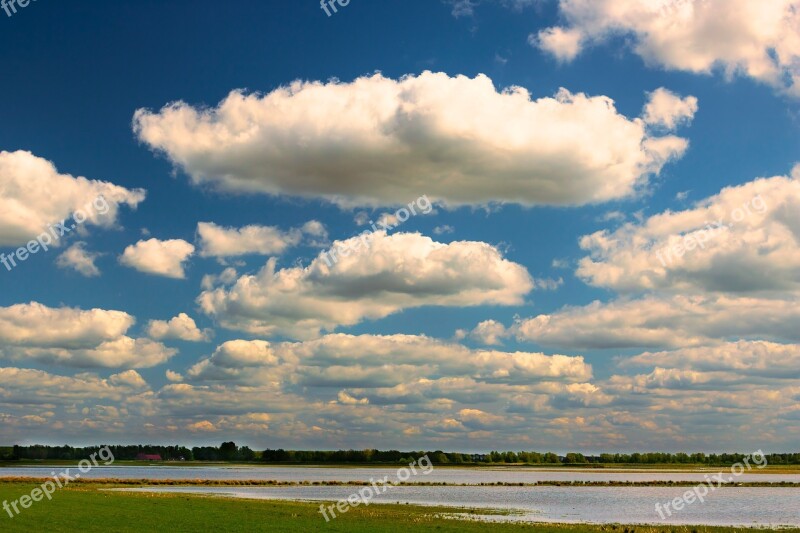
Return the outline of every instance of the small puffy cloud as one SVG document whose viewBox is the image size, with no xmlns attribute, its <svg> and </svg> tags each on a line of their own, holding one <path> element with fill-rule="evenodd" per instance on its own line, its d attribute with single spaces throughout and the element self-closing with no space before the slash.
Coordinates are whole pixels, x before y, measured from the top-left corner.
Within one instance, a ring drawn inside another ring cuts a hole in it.
<svg viewBox="0 0 800 533">
<path fill-rule="evenodd" d="M 611 404 L 614 400 L 613 396 L 605 393 L 601 388 L 591 383 L 571 383 L 564 386 L 562 390 L 554 391 L 554 396 L 551 401 L 555 407 L 563 409 L 568 408 L 600 406 Z"/>
<path fill-rule="evenodd" d="M 211 361 L 214 365 L 227 368 L 240 368 L 262 366 L 276 363 L 277 359 L 273 352 L 269 342 L 258 340 L 249 341 L 241 340 L 234 340 L 226 342 L 218 347 L 212 356 Z"/>
<path fill-rule="evenodd" d="M 580 205 L 632 197 L 670 160 L 681 156 L 688 146 L 685 138 L 653 136 L 640 118 L 630 119 L 618 113 L 611 98 L 561 90 L 553 97 L 534 99 L 522 86 L 498 90 L 486 75 L 470 77 L 427 72 L 394 80 L 378 74 L 349 82 L 296 82 L 263 95 L 234 91 L 214 109 L 196 108 L 178 101 L 157 112 L 137 110 L 133 125 L 139 138 L 184 170 L 196 184 L 211 183 L 230 191 L 323 198 L 342 206 L 395 206 L 425 193 L 432 201 L 454 206 L 503 202 L 527 205 Z"/>
<path fill-rule="evenodd" d="M 184 264 L 195 251 L 195 247 L 186 241 L 178 239 L 163 241 L 154 238 L 146 241 L 140 241 L 133 245 L 127 247 L 119 261 L 124 265 L 145 273 L 177 279 L 185 279 Z"/>
<path fill-rule="evenodd" d="M 447 0 L 452 7 L 452 15 L 457 18 L 474 15 L 474 9 L 478 3 L 477 0 Z"/>
<path fill-rule="evenodd" d="M 400 225 L 400 220 L 396 214 L 388 213 L 383 213 L 378 217 L 377 221 L 378 227 L 383 227 L 392 228 Z"/>
<path fill-rule="evenodd" d="M 699 108 L 697 98 L 693 96 L 683 98 L 664 88 L 660 88 L 649 94 L 649 100 L 645 107 L 643 118 L 646 124 L 653 126 L 665 128 L 669 130 L 673 130 L 683 123 L 691 122 Z"/>
<path fill-rule="evenodd" d="M 285 335 L 297 338 L 316 337 L 320 331 L 358 324 L 364 320 L 382 318 L 405 309 L 426 306 L 517 305 L 533 287 L 533 281 L 524 267 L 503 258 L 499 250 L 485 243 L 465 241 L 441 244 L 419 234 L 402 233 L 389 235 L 377 231 L 366 244 L 358 236 L 334 245 L 334 249 L 350 250 L 347 255 L 341 254 L 334 263 L 323 253 L 307 267 L 294 267 L 278 270 L 276 261 L 272 258 L 258 274 L 241 276 L 232 286 L 203 291 L 197 300 L 204 312 L 217 319 L 223 327 L 261 335 Z"/>
<path fill-rule="evenodd" d="M 177 352 L 149 339 L 135 339 L 124 335 L 136 320 L 127 313 L 97 309 L 87 311 L 73 308 L 50 308 L 36 302 L 28 304 L 19 304 L 0 309 L 0 358 L 16 361 L 37 361 L 45 363 L 84 368 L 146 368 L 158 365 L 170 359 Z"/>
<path fill-rule="evenodd" d="M 459 338 L 468 338 L 488 346 L 502 345 L 502 339 L 508 336 L 509 332 L 504 325 L 494 320 L 487 320 L 478 324 L 472 331 L 468 332 L 461 330 L 458 331 L 456 336 Z"/>
<path fill-rule="evenodd" d="M 443 226 L 438 226 L 434 228 L 433 233 L 436 235 L 452 234 L 455 230 L 452 226 L 448 225 L 441 225 Z"/>
<path fill-rule="evenodd" d="M 186 428 L 191 432 L 197 433 L 200 432 L 217 432 L 218 430 L 213 423 L 207 420 L 203 420 L 198 422 L 187 425 Z"/>
<path fill-rule="evenodd" d="M 59 173 L 53 163 L 26 151 L 7 152 L 0 150 L 0 246 L 10 246 L 21 245 L 48 230 L 50 225 L 58 224 L 80 210 L 86 217 L 85 224 L 107 227 L 113 226 L 116 222 L 120 206 L 126 205 L 135 209 L 145 198 L 145 191 L 141 189 L 131 190 L 110 183 Z"/>
<path fill-rule="evenodd" d="M 370 214 L 365 211 L 358 211 L 354 216 L 354 221 L 357 226 L 363 226 L 368 224 L 370 220 Z"/>
<path fill-rule="evenodd" d="M 311 247 L 322 248 L 330 245 L 328 231 L 324 224 L 316 220 L 312 220 L 305 223 L 301 228 L 301 230 L 305 237 L 305 245 Z"/>
<path fill-rule="evenodd" d="M 537 278 L 535 281 L 535 287 L 540 290 L 548 290 L 552 291 L 556 290 L 564 284 L 563 278 L 554 279 L 550 278 Z"/>
<path fill-rule="evenodd" d="M 128 370 L 118 374 L 113 375 L 109 378 L 109 382 L 113 385 L 130 387 L 136 389 L 141 389 L 148 388 L 148 385 L 139 373 L 134 370 Z"/>
<path fill-rule="evenodd" d="M 327 230 L 319 221 L 310 221 L 301 228 L 283 231 L 276 227 L 252 225 L 239 228 L 228 228 L 219 226 L 213 223 L 202 222 L 198 224 L 198 234 L 201 246 L 200 255 L 204 257 L 233 257 L 251 254 L 268 255 L 280 255 L 289 248 L 301 244 L 304 234 L 323 240 L 327 238 Z"/>
<path fill-rule="evenodd" d="M 542 30 L 532 43 L 563 60 L 573 59 L 585 46 L 605 41 L 614 36 L 623 36 L 637 54 L 649 65 L 668 69 L 707 74 L 718 68 L 729 78 L 738 75 L 747 76 L 795 96 L 800 96 L 800 35 L 797 30 L 800 20 L 797 0 L 689 0 L 662 2 L 645 0 L 559 0 L 560 11 L 567 25 Z"/>
<path fill-rule="evenodd" d="M 184 377 L 179 373 L 170 370 L 166 370 L 165 375 L 166 379 L 171 382 L 174 383 L 180 383 L 184 381 Z"/>
<path fill-rule="evenodd" d="M 581 51 L 581 43 L 583 36 L 581 32 L 577 30 L 558 27 L 553 27 L 542 30 L 536 35 L 529 36 L 529 43 L 542 49 L 550 53 L 560 61 L 568 62 L 573 60 Z"/>
<path fill-rule="evenodd" d="M 473 17 L 475 8 L 479 6 L 482 2 L 481 0 L 444 0 L 446 4 L 452 5 L 452 14 L 455 18 L 468 17 Z M 506 7 L 519 11 L 526 7 L 534 5 L 542 0 L 482 0 L 485 2 L 493 2 L 498 3 Z"/>
<path fill-rule="evenodd" d="M 476 409 L 461 409 L 458 414 L 459 421 L 464 427 L 474 429 L 488 430 L 515 425 L 515 420 L 507 416 L 502 416 Z"/>
<path fill-rule="evenodd" d="M 620 211 L 609 211 L 600 216 L 597 220 L 601 222 L 620 222 L 626 220 L 626 214 Z"/>
<path fill-rule="evenodd" d="M 340 391 L 336 400 L 340 403 L 348 405 L 366 405 L 370 403 L 368 398 L 357 399 L 349 394 L 345 391 Z"/>
<path fill-rule="evenodd" d="M 181 313 L 168 321 L 156 320 L 149 321 L 148 330 L 148 336 L 156 340 L 172 339 L 193 342 L 201 342 L 208 341 L 211 334 L 211 330 L 200 330 L 193 319 L 184 313 Z"/>
<path fill-rule="evenodd" d="M 76 242 L 59 255 L 56 262 L 59 268 L 72 269 L 86 277 L 96 277 L 101 274 L 100 270 L 95 264 L 95 260 L 103 254 L 86 251 L 86 242 Z"/>
</svg>

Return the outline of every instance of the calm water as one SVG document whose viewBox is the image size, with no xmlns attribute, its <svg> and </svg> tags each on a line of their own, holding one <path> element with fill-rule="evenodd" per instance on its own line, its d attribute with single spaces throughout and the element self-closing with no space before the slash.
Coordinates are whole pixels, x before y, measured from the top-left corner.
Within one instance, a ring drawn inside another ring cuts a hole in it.
<svg viewBox="0 0 800 533">
<path fill-rule="evenodd" d="M 489 516 L 490 520 L 613 523 L 655 523 L 754 526 L 800 525 L 800 488 L 721 488 L 709 494 L 705 503 L 696 502 L 662 521 L 655 509 L 655 503 L 664 504 L 682 495 L 689 487 L 447 487 L 403 486 L 393 487 L 373 501 L 454 507 L 454 514 L 464 507 L 512 510 L 514 514 Z M 396 479 L 397 468 L 257 467 L 203 466 L 199 467 L 145 465 L 95 467 L 81 478 L 165 479 L 317 481 L 368 481 L 383 478 Z M 687 472 L 632 471 L 620 472 L 513 468 L 436 468 L 427 475 L 412 476 L 409 481 L 464 483 L 470 484 L 496 482 L 583 481 L 704 481 L 706 474 L 723 472 L 726 479 L 731 475 L 729 471 Z M 360 488 L 351 486 L 297 486 L 293 487 L 158 487 L 125 490 L 211 494 L 243 498 L 330 501 L 343 500 Z M 63 472 L 67 466 L 0 468 L 0 477 L 48 477 L 52 471 Z M 750 474 L 738 476 L 737 481 L 800 482 L 800 474 Z"/>
<path fill-rule="evenodd" d="M 373 502 L 450 506 L 458 513 L 460 507 L 514 510 L 515 514 L 488 516 L 488 520 L 509 521 L 531 521 L 654 524 L 662 523 L 694 525 L 761 526 L 800 526 L 800 488 L 731 488 L 719 489 L 707 496 L 705 503 L 695 502 L 662 521 L 655 509 L 656 502 L 664 503 L 680 496 L 688 488 L 666 487 L 609 488 L 601 487 L 419 487 L 403 486 L 389 488 L 386 493 L 375 498 Z M 120 489 L 132 491 L 208 494 L 239 498 L 332 501 L 344 499 L 357 491 L 358 487 L 305 487 L 277 488 L 204 488 L 158 487 L 143 489 Z"/>
<path fill-rule="evenodd" d="M 237 467 L 215 466 L 211 467 L 149 466 L 122 466 L 96 467 L 82 476 L 89 479 L 106 478 L 136 479 L 235 480 L 320 481 L 360 481 L 367 482 L 372 478 L 378 479 L 387 476 L 394 478 L 398 468 L 261 467 Z M 724 471 L 726 479 L 730 474 L 730 470 L 710 470 L 706 473 L 690 472 L 628 471 L 621 473 L 601 471 L 566 471 L 562 469 L 510 468 L 436 468 L 429 475 L 412 477 L 409 481 L 442 482 L 468 484 L 493 482 L 530 483 L 541 481 L 693 481 L 702 482 L 705 476 Z M 53 471 L 63 471 L 67 466 L 25 467 L 0 468 L 0 477 L 47 477 Z M 737 481 L 775 482 L 784 481 L 800 483 L 800 474 L 760 474 L 746 473 L 736 478 Z"/>
</svg>

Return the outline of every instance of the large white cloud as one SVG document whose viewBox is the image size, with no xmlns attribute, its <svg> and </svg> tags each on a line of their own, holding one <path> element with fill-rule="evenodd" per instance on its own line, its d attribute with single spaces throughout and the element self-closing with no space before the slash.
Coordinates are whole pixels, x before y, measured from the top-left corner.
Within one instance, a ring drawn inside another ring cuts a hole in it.
<svg viewBox="0 0 800 533">
<path fill-rule="evenodd" d="M 797 294 L 800 289 L 800 182 L 800 166 L 791 177 L 781 176 L 757 180 L 738 186 L 725 188 L 718 194 L 699 202 L 692 208 L 679 212 L 668 211 L 650 217 L 639 223 L 628 223 L 613 231 L 604 230 L 583 238 L 580 245 L 592 255 L 581 260 L 577 274 L 591 284 L 625 292 L 646 290 L 745 293 L 776 293 L 780 299 L 786 293 Z"/>
<path fill-rule="evenodd" d="M 195 248 L 192 244 L 180 239 L 175 239 L 163 241 L 154 238 L 147 240 L 143 240 L 127 247 L 119 259 L 121 264 L 128 266 L 144 273 L 178 279 L 185 279 L 184 263 L 194 254 Z"/>
<path fill-rule="evenodd" d="M 73 308 L 52 308 L 35 302 L 28 304 L 19 304 L 8 307 L 0 307 L 0 357 L 15 361 L 34 361 L 83 368 L 145 368 L 155 366 L 168 360 L 177 352 L 149 339 L 135 339 L 124 335 L 135 322 L 135 318 L 124 312 L 98 309 L 84 310 Z"/>
<path fill-rule="evenodd" d="M 580 357 L 473 349 L 427 337 L 407 335 L 331 335 L 312 341 L 273 343 L 243 340 L 227 342 L 186 372 L 188 383 L 172 383 L 153 393 L 138 373 L 127 371 L 104 378 L 89 373 L 67 378 L 34 370 L 0 369 L 0 438 L 10 438 L 22 429 L 35 437 L 51 435 L 53 430 L 69 438 L 125 435 L 133 427 L 147 437 L 185 438 L 186 430 L 245 441 L 253 447 L 298 447 L 309 443 L 320 448 L 347 448 L 367 438 L 379 448 L 456 448 L 465 441 L 482 448 L 563 449 L 564 444 L 591 451 L 607 447 L 655 448 L 669 441 L 671 450 L 760 447 L 765 439 L 777 446 L 790 446 L 798 437 L 796 400 L 800 391 L 793 379 L 797 347 L 757 342 L 729 343 L 709 352 L 691 349 L 637 356 L 620 361 L 623 368 L 653 367 L 637 375 L 613 375 L 601 381 L 592 379 L 590 366 Z"/>
<path fill-rule="evenodd" d="M 50 347 L 42 348 L 34 346 L 12 347 L 6 347 L 0 348 L 0 356 L 13 361 L 36 361 L 52 364 L 85 368 L 151 368 L 167 361 L 178 351 L 167 347 L 160 343 L 144 338 L 135 339 L 127 336 L 123 336 L 116 339 L 104 342 L 92 348 L 70 348 Z"/>
<path fill-rule="evenodd" d="M 667 296 L 650 295 L 638 299 L 618 300 L 606 303 L 597 302 L 581 307 L 566 307 L 557 312 L 521 320 L 511 328 L 520 340 L 532 341 L 549 346 L 589 349 L 630 348 L 634 347 L 657 348 L 705 346 L 717 344 L 725 340 L 736 340 L 742 338 L 763 338 L 800 341 L 800 299 L 791 296 L 781 299 L 718 295 L 694 296 L 681 295 Z"/>
<path fill-rule="evenodd" d="M 221 287 L 203 292 L 197 300 L 204 312 L 216 318 L 223 327 L 264 335 L 282 334 L 298 338 L 317 336 L 321 330 L 332 330 L 339 326 L 351 326 L 367 319 L 379 319 L 405 309 L 424 306 L 518 305 L 533 287 L 533 281 L 524 267 L 505 259 L 497 248 L 481 242 L 457 242 L 442 244 L 419 234 L 404 233 L 389 235 L 376 231 L 365 243 L 359 236 L 334 244 L 335 248 L 352 250 L 348 256 L 340 255 L 336 263 L 322 253 L 309 266 L 278 269 L 272 258 L 258 274 L 241 276 L 231 287 Z"/>
<path fill-rule="evenodd" d="M 49 225 L 54 225 L 80 211 L 86 216 L 85 224 L 109 227 L 116 222 L 120 206 L 125 205 L 135 209 L 144 199 L 145 193 L 143 189 L 130 190 L 110 183 L 59 173 L 53 163 L 26 151 L 7 152 L 0 150 L 0 246 L 11 246 L 20 245 L 49 230 Z"/>
<path fill-rule="evenodd" d="M 88 373 L 71 376 L 56 375 L 45 371 L 12 367 L 0 369 L 0 438 L 10 442 L 18 442 L 21 434 L 34 441 L 41 439 L 89 439 L 98 442 L 102 440 L 101 435 L 116 434 L 120 439 L 130 434 L 131 427 L 139 428 L 141 423 L 139 416 L 152 413 L 152 391 L 139 374 L 132 370 L 112 375 L 107 378 Z"/>
<path fill-rule="evenodd" d="M 423 336 L 403 335 L 359 335 L 331 334 L 316 340 L 301 342 L 285 342 L 273 344 L 259 340 L 252 341 L 238 340 L 224 343 L 212 355 L 193 366 L 187 374 L 195 381 L 228 381 L 251 385 L 279 383 L 287 387 L 298 385 L 310 387 L 351 386 L 363 392 L 367 388 L 394 387 L 426 380 L 433 381 L 462 377 L 482 383 L 511 385 L 525 387 L 544 382 L 584 383 L 592 378 L 592 367 L 585 362 L 583 357 L 524 352 L 504 352 L 493 350 L 472 350 L 460 345 Z"/>
<path fill-rule="evenodd" d="M 761 376 L 773 378 L 795 380 L 800 379 L 800 344 L 780 344 L 764 341 L 740 341 L 733 343 L 725 343 L 720 345 L 681 349 L 667 352 L 647 352 L 624 360 L 624 366 L 648 366 L 705 372 L 727 372 L 749 376 Z"/>
<path fill-rule="evenodd" d="M 0 338 L 4 344 L 23 345 L 81 347 L 94 346 L 101 342 L 112 340 L 124 334 L 135 322 L 135 318 L 124 312 L 98 309 L 86 310 L 71 308 L 50 308 L 39 303 L 34 302 L 27 304 L 18 304 L 7 307 L 0 307 Z"/>
<path fill-rule="evenodd" d="M 472 78 L 427 72 L 393 81 L 378 74 L 346 83 L 295 82 L 265 95 L 233 92 L 214 109 L 200 109 L 179 101 L 156 112 L 138 110 L 133 123 L 138 137 L 180 167 L 197 183 L 212 182 L 228 190 L 327 198 L 342 205 L 399 205 L 426 193 L 432 200 L 454 205 L 506 202 L 527 205 L 577 205 L 630 197 L 669 160 L 683 154 L 688 142 L 675 136 L 656 137 L 646 129 L 644 121 L 619 114 L 610 98 L 560 90 L 556 96 L 532 100 L 528 90 L 516 86 L 499 92 L 485 74 Z"/>
<path fill-rule="evenodd" d="M 532 42 L 562 60 L 571 60 L 585 47 L 615 36 L 628 37 L 636 53 L 652 66 L 698 73 L 709 73 L 716 69 L 722 70 L 728 78 L 738 75 L 745 75 L 796 96 L 800 96 L 800 5 L 796 0 L 559 0 L 559 7 L 567 25 L 543 30 L 531 38 Z"/>
<path fill-rule="evenodd" d="M 0 368 L 0 402 L 14 400 L 22 404 L 27 403 L 32 404 L 51 403 L 57 405 L 62 403 L 89 400 L 123 400 L 134 389 L 146 388 L 147 385 L 135 371 L 113 375 L 107 380 L 88 374 L 72 377 L 57 375 L 40 370 L 12 368 Z"/>
<path fill-rule="evenodd" d="M 413 335 L 354 335 L 332 334 L 316 340 L 303 342 L 234 341 L 220 346 L 214 354 L 189 369 L 190 384 L 170 385 L 159 393 L 161 404 L 173 414 L 188 418 L 210 431 L 234 425 L 232 421 L 265 405 L 269 414 L 258 417 L 269 422 L 271 436 L 301 427 L 302 443 L 316 435 L 326 441 L 337 442 L 360 435 L 371 435 L 371 441 L 415 443 L 425 442 L 455 444 L 462 438 L 497 449 L 499 441 L 525 443 L 524 448 L 558 447 L 565 440 L 590 449 L 599 441 L 609 446 L 653 447 L 667 438 L 678 448 L 708 446 L 710 428 L 728 428 L 725 437 L 714 436 L 717 448 L 723 438 L 727 446 L 757 440 L 730 436 L 730 427 L 751 432 L 753 416 L 757 416 L 763 435 L 784 431 L 771 442 L 789 442 L 797 432 L 783 421 L 798 414 L 792 400 L 800 391 L 791 381 L 791 361 L 796 358 L 797 347 L 758 342 L 730 343 L 708 353 L 692 349 L 643 355 L 621 361 L 623 367 L 653 366 L 652 371 L 636 375 L 613 375 L 605 381 L 592 381 L 591 368 L 580 357 L 554 356 L 532 353 L 474 350 L 452 343 Z M 772 357 L 790 357 L 779 369 L 768 369 Z M 537 426 L 536 439 L 527 441 L 525 427 Z M 197 409 L 202 406 L 205 418 L 197 419 Z"/>
</svg>

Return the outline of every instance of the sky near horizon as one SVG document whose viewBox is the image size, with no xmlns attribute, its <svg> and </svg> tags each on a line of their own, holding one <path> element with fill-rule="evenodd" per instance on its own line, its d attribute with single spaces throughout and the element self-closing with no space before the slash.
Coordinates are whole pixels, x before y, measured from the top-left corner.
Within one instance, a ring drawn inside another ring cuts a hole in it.
<svg viewBox="0 0 800 533">
<path fill-rule="evenodd" d="M 130 443 L 203 445 L 230 440 L 255 448 L 608 451 L 793 451 L 800 443 L 800 4 L 795 0 L 353 0 L 343 6 L 310 1 L 264 2 L 42 0 L 0 12 L 3 81 L 0 97 L 0 445 Z"/>
</svg>

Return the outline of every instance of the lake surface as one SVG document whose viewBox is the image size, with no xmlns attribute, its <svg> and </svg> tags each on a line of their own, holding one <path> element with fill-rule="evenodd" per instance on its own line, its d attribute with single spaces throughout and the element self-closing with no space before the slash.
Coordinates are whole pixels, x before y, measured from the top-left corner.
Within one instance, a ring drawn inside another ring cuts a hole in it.
<svg viewBox="0 0 800 533">
<path fill-rule="evenodd" d="M 159 465 L 123 466 L 95 467 L 81 477 L 91 479 L 106 478 L 162 480 L 166 479 L 189 480 L 270 480 L 296 482 L 303 481 L 361 481 L 366 483 L 372 478 L 395 477 L 399 467 L 339 468 L 319 467 L 204 466 L 200 467 Z M 712 469 L 700 472 L 627 471 L 623 472 L 611 472 L 600 470 L 576 470 L 516 468 L 435 468 L 430 474 L 413 476 L 409 481 L 440 482 L 463 484 L 472 484 L 496 482 L 517 483 L 535 483 L 541 481 L 640 481 L 676 481 L 703 482 L 706 476 L 721 472 L 730 477 L 730 469 Z M 0 477 L 48 477 L 52 471 L 60 472 L 68 468 L 77 469 L 77 466 L 0 467 Z M 800 474 L 779 474 L 745 473 L 735 479 L 741 482 L 779 482 L 783 481 L 800 483 Z"/>
<path fill-rule="evenodd" d="M 527 487 L 393 486 L 372 501 L 453 507 L 453 513 L 460 513 L 459 508 L 499 509 L 514 512 L 506 515 L 487 515 L 482 519 L 499 521 L 582 522 L 640 524 L 644 523 L 745 526 L 800 526 L 800 488 L 744 487 L 729 487 L 710 492 L 704 503 L 696 502 L 662 519 L 655 510 L 656 503 L 666 504 L 686 492 L 690 487 Z M 397 479 L 398 467 L 336 468 L 327 467 L 191 466 L 152 465 L 132 466 L 112 466 L 96 467 L 80 476 L 85 479 L 114 478 L 126 479 L 229 480 L 272 480 L 289 482 L 358 481 L 366 483 L 386 477 L 393 482 Z M 688 472 L 673 472 L 638 470 L 625 471 L 506 468 L 434 468 L 428 475 L 412 475 L 408 482 L 441 482 L 458 484 L 505 483 L 533 483 L 542 481 L 685 481 L 700 483 L 719 471 L 727 479 L 732 477 L 729 469 Z M 225 487 L 174 487 L 170 486 L 123 490 L 204 494 L 243 498 L 315 501 L 339 501 L 361 489 L 353 486 Z M 0 477 L 26 477 L 43 478 L 71 467 L 73 476 L 78 466 L 0 467 Z M 800 474 L 758 474 L 750 472 L 737 477 L 735 481 L 776 482 L 784 481 L 800 483 Z"/>
<path fill-rule="evenodd" d="M 458 514 L 460 508 L 500 509 L 514 512 L 508 515 L 486 515 L 483 519 L 494 521 L 562 522 L 743 526 L 800 526 L 800 488 L 721 488 L 707 496 L 704 503 L 696 501 L 662 520 L 655 508 L 656 503 L 663 504 L 680 496 L 688 489 L 684 487 L 454 487 L 401 486 L 388 488 L 385 494 L 375 497 L 372 502 L 446 506 L 454 508 L 453 513 Z M 241 498 L 316 501 L 339 501 L 357 492 L 357 487 L 339 486 L 331 487 L 303 486 L 278 488 L 204 487 L 155 487 L 143 489 L 110 489 L 115 490 L 147 492 L 206 494 Z"/>
</svg>

